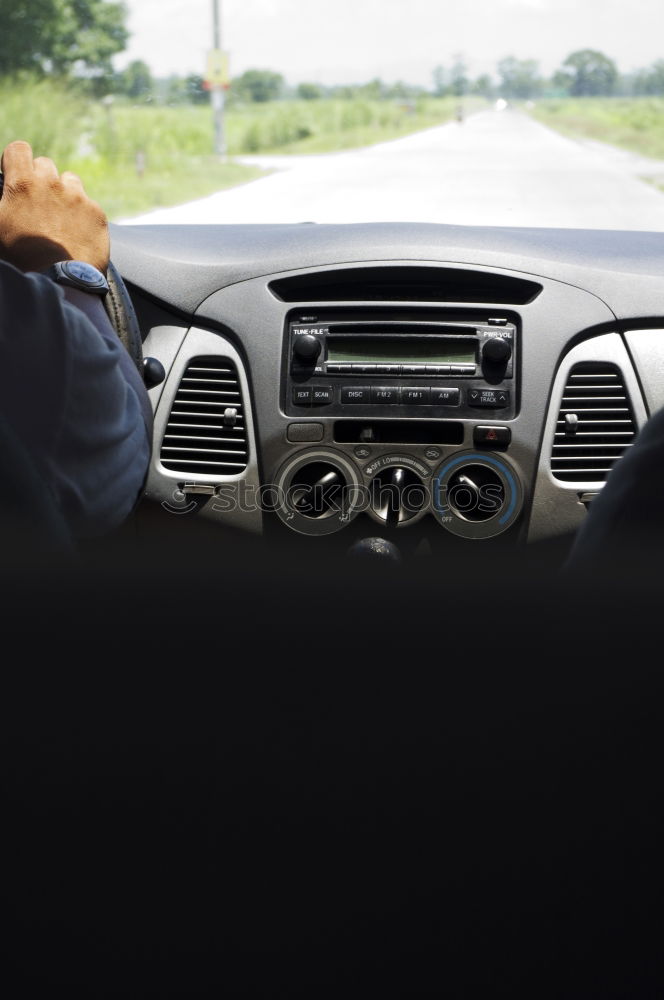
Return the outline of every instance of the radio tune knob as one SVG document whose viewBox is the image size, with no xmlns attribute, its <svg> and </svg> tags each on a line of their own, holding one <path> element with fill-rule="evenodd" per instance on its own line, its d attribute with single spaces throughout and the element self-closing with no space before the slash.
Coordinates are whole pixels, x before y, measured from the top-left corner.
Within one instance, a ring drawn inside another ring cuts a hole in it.
<svg viewBox="0 0 664 1000">
<path fill-rule="evenodd" d="M 482 359 L 490 364 L 506 364 L 510 358 L 512 353 L 512 349 L 511 344 L 507 340 L 497 337 L 492 337 L 485 342 L 482 349 Z"/>
<path fill-rule="evenodd" d="M 321 352 L 321 345 L 319 340 L 313 335 L 307 334 L 295 338 L 293 344 L 293 352 L 297 359 L 303 363 L 312 364 L 316 361 Z"/>
</svg>

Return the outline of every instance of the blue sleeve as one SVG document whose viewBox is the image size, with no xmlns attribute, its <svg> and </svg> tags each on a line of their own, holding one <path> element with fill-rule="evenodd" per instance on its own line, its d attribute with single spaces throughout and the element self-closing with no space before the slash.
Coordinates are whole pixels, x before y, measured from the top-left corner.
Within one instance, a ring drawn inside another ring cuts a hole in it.
<svg viewBox="0 0 664 1000">
<path fill-rule="evenodd" d="M 150 465 L 151 419 L 147 394 L 136 369 L 109 323 L 98 327 L 79 310 L 65 301 L 61 289 L 41 275 L 25 275 L 4 263 L 0 267 L 0 407 L 22 444 L 27 448 L 46 488 L 51 491 L 73 535 L 79 538 L 101 534 L 121 524 L 138 500 Z"/>
</svg>

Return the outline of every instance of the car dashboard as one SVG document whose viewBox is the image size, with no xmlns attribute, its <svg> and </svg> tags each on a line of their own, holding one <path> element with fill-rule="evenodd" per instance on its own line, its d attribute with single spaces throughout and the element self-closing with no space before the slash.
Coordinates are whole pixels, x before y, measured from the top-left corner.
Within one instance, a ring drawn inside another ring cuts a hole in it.
<svg viewBox="0 0 664 1000">
<path fill-rule="evenodd" d="M 169 514 L 185 514 L 213 525 L 298 546 L 347 549 L 368 539 L 387 540 L 403 552 L 480 552 L 571 538 L 646 419 L 664 403 L 664 233 L 482 228 L 401 224 L 305 225 L 263 226 L 113 226 L 112 255 L 129 288 L 141 326 L 144 354 L 161 361 L 167 377 L 150 391 L 155 416 L 153 453 L 145 499 Z"/>
</svg>

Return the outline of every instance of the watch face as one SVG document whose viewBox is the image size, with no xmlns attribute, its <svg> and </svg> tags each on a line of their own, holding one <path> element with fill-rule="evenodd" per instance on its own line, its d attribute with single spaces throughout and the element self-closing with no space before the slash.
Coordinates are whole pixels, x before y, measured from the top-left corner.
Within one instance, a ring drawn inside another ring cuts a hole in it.
<svg viewBox="0 0 664 1000">
<path fill-rule="evenodd" d="M 68 261 L 63 263 L 63 270 L 71 277 L 90 284 L 95 285 L 102 283 L 104 279 L 100 272 L 93 266 L 85 262 L 79 261 Z"/>
</svg>

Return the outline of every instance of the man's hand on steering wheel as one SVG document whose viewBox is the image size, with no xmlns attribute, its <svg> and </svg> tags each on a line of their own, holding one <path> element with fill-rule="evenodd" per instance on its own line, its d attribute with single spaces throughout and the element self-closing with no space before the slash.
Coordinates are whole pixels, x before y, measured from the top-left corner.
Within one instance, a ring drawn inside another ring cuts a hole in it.
<svg viewBox="0 0 664 1000">
<path fill-rule="evenodd" d="M 35 157 L 28 142 L 16 141 L 9 144 L 4 151 L 1 163 L 4 176 L 4 189 L 0 204 L 0 257 L 23 271 L 41 271 L 53 264 L 67 259 L 85 261 L 106 274 L 109 262 L 109 236 L 107 219 L 99 205 L 88 197 L 79 176 L 69 172 L 58 173 L 55 163 L 47 157 Z"/>
<path fill-rule="evenodd" d="M 104 310 L 114 329 L 142 376 L 146 375 L 143 362 L 141 334 L 129 294 L 120 275 L 109 259 L 109 232 L 107 218 L 99 205 L 89 198 L 79 177 L 71 172 L 59 174 L 55 162 L 45 157 L 34 158 L 30 145 L 23 141 L 14 141 L 7 146 L 2 156 L 1 165 L 4 176 L 4 187 L 0 201 L 0 258 L 24 271 L 46 271 L 51 265 L 68 260 L 82 261 L 94 266 L 107 277 L 109 290 L 104 302 Z M 64 296 L 97 323 L 102 307 L 98 297 L 65 286 Z M 150 385 L 163 379 L 163 369 L 151 373 Z"/>
</svg>

